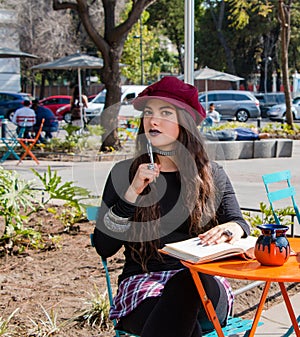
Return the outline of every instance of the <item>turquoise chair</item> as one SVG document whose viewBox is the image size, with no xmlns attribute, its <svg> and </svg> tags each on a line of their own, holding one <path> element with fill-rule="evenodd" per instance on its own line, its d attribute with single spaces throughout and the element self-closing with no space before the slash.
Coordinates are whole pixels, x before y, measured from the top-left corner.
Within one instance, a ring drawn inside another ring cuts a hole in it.
<svg viewBox="0 0 300 337">
<path fill-rule="evenodd" d="M 240 333 L 245 332 L 244 337 L 246 337 L 252 325 L 252 320 L 244 319 L 237 317 L 232 317 L 230 316 L 227 323 L 226 327 L 222 329 L 225 336 L 235 336 Z M 110 306 L 113 302 L 113 294 L 112 290 L 110 277 L 108 268 L 107 259 L 101 257 L 101 261 L 105 272 L 106 282 L 108 295 Z M 97 217 L 97 213 L 99 208 L 98 206 L 92 206 L 86 208 L 87 217 L 89 221 L 95 221 Z M 121 330 L 115 329 L 115 337 L 140 337 Z M 202 335 L 208 337 L 219 337 L 215 331 L 212 331 Z M 94 246 L 93 234 L 90 234 L 91 245 Z M 114 327 L 117 322 L 113 320 Z M 259 326 L 263 324 L 262 322 L 259 322 L 258 325 Z"/>
<path fill-rule="evenodd" d="M 298 223 L 300 225 L 300 215 L 298 206 L 295 199 L 296 192 L 294 188 L 291 183 L 291 174 L 290 170 L 284 170 L 286 171 L 281 171 L 263 175 L 262 178 L 267 194 L 267 195 L 276 223 L 280 225 L 280 221 L 277 214 L 276 215 L 276 210 L 274 204 L 276 202 L 284 199 L 291 198 L 292 203 Z M 294 216 L 292 216 L 293 223 L 291 229 L 291 236 L 294 236 Z M 284 185 L 277 183 L 283 183 Z M 276 187 L 276 183 L 278 184 Z"/>
</svg>

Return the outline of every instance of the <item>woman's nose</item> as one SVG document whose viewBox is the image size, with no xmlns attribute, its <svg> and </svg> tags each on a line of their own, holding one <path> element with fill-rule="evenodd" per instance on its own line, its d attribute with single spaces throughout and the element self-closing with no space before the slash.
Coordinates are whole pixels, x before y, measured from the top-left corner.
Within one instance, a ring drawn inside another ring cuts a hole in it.
<svg viewBox="0 0 300 337">
<path fill-rule="evenodd" d="M 152 115 L 150 118 L 150 123 L 153 125 L 158 125 L 159 123 L 159 116 L 155 115 Z"/>
</svg>

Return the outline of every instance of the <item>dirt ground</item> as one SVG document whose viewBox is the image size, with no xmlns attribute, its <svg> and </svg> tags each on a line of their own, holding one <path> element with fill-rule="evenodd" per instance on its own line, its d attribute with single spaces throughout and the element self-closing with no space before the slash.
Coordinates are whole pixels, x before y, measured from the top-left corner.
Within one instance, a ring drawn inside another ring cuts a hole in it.
<svg viewBox="0 0 300 337">
<path fill-rule="evenodd" d="M 62 225 L 54 221 L 44 212 L 40 212 L 39 219 L 35 216 L 34 220 L 39 222 L 45 235 L 52 234 L 59 234 L 61 238 L 59 249 L 43 251 L 44 252 L 29 250 L 20 255 L 5 256 L 0 258 L 0 328 L 1 321 L 6 320 L 13 311 L 18 308 L 10 322 L 8 336 L 13 337 L 27 336 L 38 337 L 50 336 L 71 337 L 94 337 L 98 336 L 109 337 L 114 336 L 110 326 L 107 330 L 92 328 L 87 325 L 68 321 L 77 315 L 80 310 L 87 308 L 86 302 L 94 296 L 96 286 L 101 294 L 105 293 L 105 277 L 98 256 L 89 241 L 89 235 L 93 230 L 93 223 L 85 222 L 79 224 L 79 231 L 74 231 L 73 234 L 64 233 Z M 257 287 L 236 297 L 234 309 L 235 315 L 253 318 L 254 311 L 263 288 Z M 122 265 L 122 257 L 121 253 L 110 261 L 112 278 L 114 283 Z M 266 308 L 282 300 L 278 288 L 274 286 L 271 290 Z M 231 281 L 233 288 L 239 288 L 249 281 Z M 300 291 L 300 285 L 292 284 L 289 288 L 290 293 Z"/>
</svg>

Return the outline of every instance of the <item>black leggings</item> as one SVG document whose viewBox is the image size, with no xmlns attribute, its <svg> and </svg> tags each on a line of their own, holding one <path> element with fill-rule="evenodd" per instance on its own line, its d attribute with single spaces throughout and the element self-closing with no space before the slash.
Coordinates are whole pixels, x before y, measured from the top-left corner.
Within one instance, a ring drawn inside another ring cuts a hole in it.
<svg viewBox="0 0 300 337">
<path fill-rule="evenodd" d="M 161 296 L 149 298 L 145 300 L 135 309 L 125 317 L 121 318 L 117 327 L 138 335 L 142 337 L 202 337 L 202 325 L 205 329 L 213 328 L 208 319 L 191 275 L 190 270 L 183 270 L 174 275 L 166 284 Z M 200 274 L 201 280 L 208 296 L 211 300 L 221 323 L 225 322 L 228 311 L 228 304 L 226 292 L 222 285 L 210 275 Z"/>
</svg>

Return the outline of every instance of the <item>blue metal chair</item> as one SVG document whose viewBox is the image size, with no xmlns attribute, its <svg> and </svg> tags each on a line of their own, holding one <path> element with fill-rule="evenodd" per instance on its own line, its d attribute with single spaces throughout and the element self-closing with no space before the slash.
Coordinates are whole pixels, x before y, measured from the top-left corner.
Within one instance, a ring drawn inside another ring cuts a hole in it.
<svg viewBox="0 0 300 337">
<path fill-rule="evenodd" d="M 274 203 L 280 200 L 284 199 L 291 198 L 292 203 L 298 223 L 300 224 L 300 216 L 299 209 L 296 202 L 295 198 L 296 192 L 294 188 L 291 183 L 291 174 L 290 170 L 284 170 L 286 171 L 281 171 L 263 175 L 262 178 L 267 194 L 267 195 L 276 223 L 280 225 L 280 219 L 279 219 L 274 206 Z M 294 216 L 292 216 L 292 221 L 293 223 L 291 229 L 291 236 L 294 236 Z M 283 183 L 284 184 L 283 188 L 280 183 Z M 271 184 L 275 184 L 271 186 Z"/>
<path fill-rule="evenodd" d="M 244 319 L 237 317 L 232 317 L 230 316 L 227 323 L 226 327 L 222 328 L 224 336 L 235 336 L 240 333 L 245 332 L 244 337 L 248 336 L 248 333 L 252 326 L 252 320 Z M 107 289 L 109 300 L 111 306 L 113 302 L 113 295 L 110 278 L 107 261 L 108 260 L 102 257 L 101 256 L 101 260 L 105 273 Z M 87 217 L 89 221 L 94 221 L 96 220 L 99 207 L 97 206 L 92 206 L 86 208 Z M 140 337 L 121 330 L 115 329 L 115 333 L 116 333 L 115 337 Z M 212 331 L 202 335 L 208 337 L 218 337 L 216 331 Z M 93 234 L 90 234 L 91 245 L 94 246 Z M 117 322 L 113 320 L 114 327 Z M 263 324 L 262 322 L 259 322 L 258 325 L 259 326 Z"/>
<path fill-rule="evenodd" d="M 1 156 L 0 163 L 1 163 L 5 162 L 10 156 L 11 154 L 16 160 L 20 160 L 20 156 L 16 153 L 15 149 L 19 144 L 18 138 L 22 138 L 24 134 L 25 130 L 25 127 L 20 127 L 17 135 L 16 131 L 15 131 L 7 129 L 5 137 L 1 137 L 0 140 L 5 146 L 7 150 L 2 157 Z"/>
</svg>

